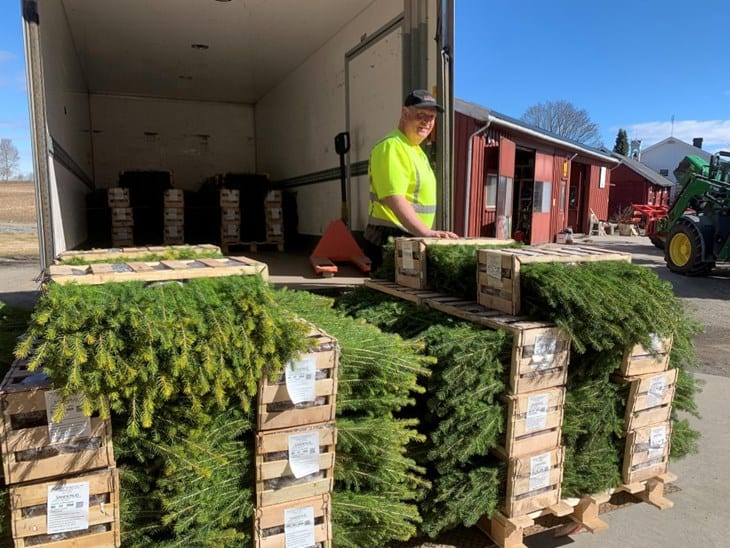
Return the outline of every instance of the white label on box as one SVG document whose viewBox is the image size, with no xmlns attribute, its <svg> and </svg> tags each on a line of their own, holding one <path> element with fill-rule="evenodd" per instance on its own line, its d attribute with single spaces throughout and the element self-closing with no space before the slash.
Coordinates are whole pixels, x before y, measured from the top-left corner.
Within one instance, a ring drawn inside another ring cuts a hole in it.
<svg viewBox="0 0 730 548">
<path fill-rule="evenodd" d="M 83 415 L 80 395 L 74 395 L 66 398 L 65 407 L 65 412 L 63 418 L 60 422 L 53 422 L 52 418 L 58 405 L 62 399 L 60 391 L 54 390 L 44 392 L 49 436 L 52 443 L 56 443 L 80 437 L 87 437 L 91 434 L 90 417 Z"/>
<path fill-rule="evenodd" d="M 526 420 L 525 427 L 527 432 L 545 429 L 547 419 L 549 400 L 549 394 L 540 394 L 528 397 Z"/>
<path fill-rule="evenodd" d="M 277 223 L 278 224 L 273 224 L 270 226 L 271 232 L 274 235 L 281 235 L 281 225 Z"/>
<path fill-rule="evenodd" d="M 313 356 L 298 360 L 293 360 L 287 363 L 285 370 L 285 381 L 288 394 L 293 404 L 315 401 L 316 360 Z"/>
<path fill-rule="evenodd" d="M 72 531 L 89 529 L 89 482 L 82 482 L 73 484 L 49 485 L 47 493 L 47 534 L 54 534 Z"/>
<path fill-rule="evenodd" d="M 307 507 L 287 509 L 284 510 L 284 520 L 285 548 L 308 548 L 315 545 L 315 532 L 314 509 L 311 505 Z"/>
<path fill-rule="evenodd" d="M 270 211 L 270 215 L 272 219 L 279 219 L 281 216 L 281 208 L 272 208 L 268 211 Z"/>
<path fill-rule="evenodd" d="M 529 488 L 530 492 L 550 486 L 550 476 L 551 462 L 550 453 L 548 452 L 530 458 L 530 465 Z"/>
<path fill-rule="evenodd" d="M 497 254 L 487 254 L 486 259 L 486 271 L 488 286 L 493 287 L 502 287 L 502 256 Z"/>
<path fill-rule="evenodd" d="M 294 476 L 298 479 L 308 475 L 313 474 L 319 471 L 319 432 L 315 431 L 301 434 L 296 434 L 288 436 L 288 443 L 289 465 Z"/>
<path fill-rule="evenodd" d="M 178 228 L 179 227 L 172 225 L 174 226 L 167 226 L 166 229 L 167 235 L 171 237 L 175 237 L 180 236 L 182 235 Z"/>
<path fill-rule="evenodd" d="M 550 335 L 536 336 L 531 362 L 532 368 L 538 370 L 549 369 L 552 365 L 554 361 L 557 348 L 557 340 L 555 336 Z"/>
<path fill-rule="evenodd" d="M 402 268 L 405 270 L 413 270 L 415 265 L 414 266 L 413 253 L 413 242 L 404 240 L 402 242 Z"/>
<path fill-rule="evenodd" d="M 659 352 L 663 351 L 664 347 L 662 338 L 655 333 L 651 333 L 649 336 L 651 343 L 651 350 L 656 351 L 654 352 Z"/>
<path fill-rule="evenodd" d="M 648 454 L 648 458 L 655 458 L 663 455 L 667 439 L 666 432 L 666 426 L 651 427 Z"/>
<path fill-rule="evenodd" d="M 647 405 L 650 407 L 656 406 L 661 404 L 663 400 L 666 388 L 665 379 L 664 374 L 655 376 L 650 379 L 649 387 L 647 395 Z"/>
</svg>

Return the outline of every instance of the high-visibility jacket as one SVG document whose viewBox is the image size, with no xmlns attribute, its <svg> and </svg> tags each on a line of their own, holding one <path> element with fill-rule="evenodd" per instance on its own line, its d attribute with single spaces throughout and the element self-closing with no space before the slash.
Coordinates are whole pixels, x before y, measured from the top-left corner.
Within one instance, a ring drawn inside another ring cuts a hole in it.
<svg viewBox="0 0 730 548">
<path fill-rule="evenodd" d="M 413 145 L 400 130 L 396 129 L 389 133 L 372 148 L 369 162 L 370 202 L 368 224 L 393 227 L 406 231 L 395 214 L 381 200 L 386 197 L 396 195 L 404 196 L 413 206 L 419 218 L 427 227 L 432 228 L 434 223 L 436 208 L 436 179 L 427 156 L 419 145 Z"/>
</svg>

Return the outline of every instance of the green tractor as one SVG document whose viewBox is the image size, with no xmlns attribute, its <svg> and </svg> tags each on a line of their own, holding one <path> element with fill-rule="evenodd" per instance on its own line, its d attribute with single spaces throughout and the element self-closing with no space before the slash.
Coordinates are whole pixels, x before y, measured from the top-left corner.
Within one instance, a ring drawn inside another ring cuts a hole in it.
<svg viewBox="0 0 730 548">
<path fill-rule="evenodd" d="M 730 260 L 730 164 L 721 157 L 730 157 L 730 152 L 722 152 L 713 156 L 709 162 L 697 156 L 686 156 L 674 172 L 682 189 L 669 209 L 666 216 L 658 220 L 656 232 L 666 236 L 664 241 L 665 259 L 668 268 L 674 272 L 690 276 L 698 276 L 707 275 L 715 266 L 716 262 Z"/>
</svg>

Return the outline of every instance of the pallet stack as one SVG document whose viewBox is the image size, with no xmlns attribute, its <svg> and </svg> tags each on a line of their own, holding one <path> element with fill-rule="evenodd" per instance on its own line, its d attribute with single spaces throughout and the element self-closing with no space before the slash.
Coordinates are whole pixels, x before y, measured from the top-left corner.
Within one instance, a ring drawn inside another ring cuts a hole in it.
<svg viewBox="0 0 730 548">
<path fill-rule="evenodd" d="M 270 190 L 266 195 L 264 202 L 266 233 L 266 244 L 276 245 L 279 251 L 283 251 L 284 242 L 283 219 L 283 213 L 282 190 Z"/>
<path fill-rule="evenodd" d="M 0 431 L 5 482 L 9 487 L 13 539 L 16 548 L 31 546 L 61 547 L 70 546 L 116 547 L 121 546 L 119 504 L 119 480 L 113 453 L 111 425 L 108 419 L 84 416 L 78 398 L 67 398 L 62 419 L 54 415 L 61 404 L 61 395 L 51 387 L 49 378 L 40 371 L 30 373 L 24 361 L 15 360 L 0 386 L 0 398 L 2 402 L 2 417 Z"/>
<path fill-rule="evenodd" d="M 220 238 L 221 246 L 225 254 L 229 246 L 238 244 L 240 241 L 240 227 L 241 223 L 240 208 L 240 191 L 235 189 L 230 189 L 222 188 L 219 192 L 219 204 L 221 212 L 221 225 Z"/>
<path fill-rule="evenodd" d="M 163 243 L 166 245 L 180 245 L 184 244 L 185 237 L 184 228 L 184 193 L 182 189 L 166 189 L 163 195 Z"/>
<path fill-rule="evenodd" d="M 625 421 L 626 441 L 622 471 L 623 489 L 640 496 L 661 509 L 669 508 L 674 504 L 663 496 L 664 485 L 676 479 L 668 470 L 671 434 L 671 409 L 677 381 L 678 369 L 668 369 L 672 340 L 653 336 L 651 350 L 638 345 L 627 351 L 616 379 L 621 383 L 628 383 L 629 391 Z"/>
<path fill-rule="evenodd" d="M 107 199 L 108 205 L 111 210 L 111 243 L 113 247 L 129 247 L 134 245 L 133 228 L 134 224 L 133 211 L 131 205 L 129 188 L 112 187 L 107 190 Z"/>
<path fill-rule="evenodd" d="M 256 444 L 256 508 L 254 522 L 254 539 L 256 548 L 271 548 L 283 546 L 301 548 L 317 545 L 328 548 L 332 542 L 331 495 L 333 486 L 336 438 L 335 411 L 339 349 L 336 340 L 312 326 L 309 336 L 312 344 L 309 351 L 288 363 L 285 369 L 263 378 L 259 387 Z"/>
</svg>

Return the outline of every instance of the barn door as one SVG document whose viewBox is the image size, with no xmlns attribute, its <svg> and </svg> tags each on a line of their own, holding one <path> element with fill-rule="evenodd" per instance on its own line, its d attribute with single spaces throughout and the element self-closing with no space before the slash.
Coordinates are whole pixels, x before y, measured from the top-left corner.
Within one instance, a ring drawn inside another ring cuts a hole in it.
<svg viewBox="0 0 730 548">
<path fill-rule="evenodd" d="M 503 239 L 511 238 L 512 226 L 512 212 L 516 146 L 514 142 L 504 137 L 500 137 L 499 142 L 499 157 L 497 191 L 496 218 L 496 238 Z"/>
</svg>

